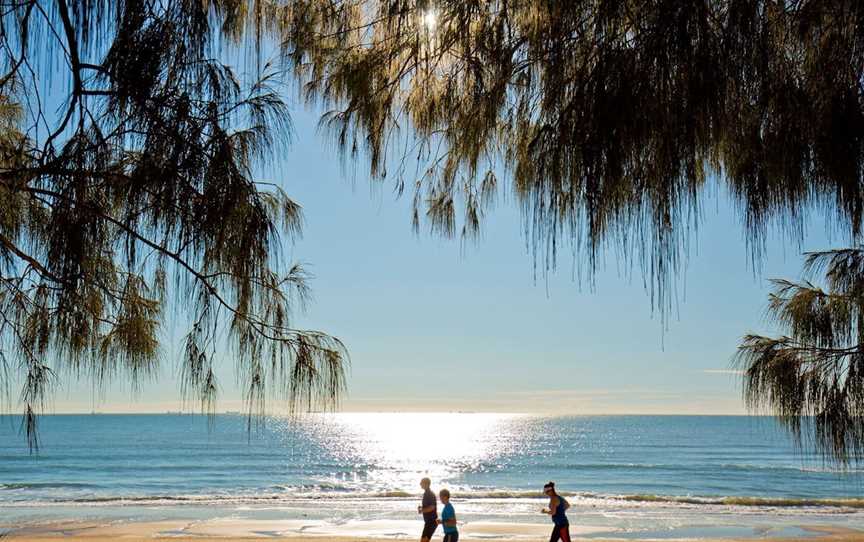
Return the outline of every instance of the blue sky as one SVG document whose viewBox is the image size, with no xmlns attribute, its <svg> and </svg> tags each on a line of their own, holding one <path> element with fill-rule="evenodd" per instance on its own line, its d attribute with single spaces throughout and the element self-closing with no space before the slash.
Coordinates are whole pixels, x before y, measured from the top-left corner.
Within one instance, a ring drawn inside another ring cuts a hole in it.
<svg viewBox="0 0 864 542">
<path fill-rule="evenodd" d="M 373 187 L 364 176 L 365 163 L 346 173 L 330 143 L 316 131 L 317 114 L 296 109 L 294 116 L 296 139 L 279 166 L 287 193 L 304 207 L 306 219 L 305 235 L 286 256 L 305 263 L 313 274 L 314 303 L 296 325 L 324 330 L 341 338 L 351 350 L 352 366 L 343 410 L 464 410 L 572 413 L 742 413 L 738 377 L 728 371 L 738 340 L 744 332 L 768 330 L 763 319 L 769 277 L 798 277 L 802 251 L 831 247 L 821 221 L 815 221 L 801 247 L 772 235 L 761 270 L 753 272 L 740 218 L 722 192 L 705 198 L 703 223 L 691 248 L 689 263 L 678 281 L 678 303 L 665 333 L 636 272 L 630 278 L 619 273 L 613 255 L 599 269 L 594 290 L 572 279 L 572 261 L 563 257 L 558 272 L 535 281 L 533 262 L 526 250 L 518 210 L 503 203 L 489 215 L 481 242 L 468 247 L 423 232 L 418 236 L 411 231 L 410 197 L 396 198 L 388 185 Z M 180 404 L 173 347 L 180 333 L 166 328 L 164 369 L 155 382 L 146 383 L 137 394 L 118 383 L 95 395 L 89 383 L 65 380 L 52 408 L 58 412 L 178 410 Z M 240 410 L 242 405 L 228 358 L 220 371 L 222 387 L 218 410 Z"/>
</svg>

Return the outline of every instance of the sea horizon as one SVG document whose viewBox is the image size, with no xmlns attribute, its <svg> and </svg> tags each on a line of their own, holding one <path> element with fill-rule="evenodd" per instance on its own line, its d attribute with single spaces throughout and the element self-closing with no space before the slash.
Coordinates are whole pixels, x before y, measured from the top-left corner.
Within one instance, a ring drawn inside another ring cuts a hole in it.
<svg viewBox="0 0 864 542">
<path fill-rule="evenodd" d="M 292 414 L 281 412 L 264 413 L 265 417 L 289 417 L 300 418 L 313 415 L 366 414 L 490 414 L 547 417 L 613 417 L 617 416 L 640 417 L 728 417 L 751 418 L 764 418 L 777 419 L 774 414 L 746 413 L 684 413 L 618 412 L 602 413 L 554 412 L 532 411 L 477 410 L 345 410 L 340 409 L 333 411 L 314 411 Z M 40 413 L 39 418 L 54 416 L 115 415 L 169 415 L 202 416 L 206 417 L 210 414 L 197 411 L 169 410 L 159 411 L 102 411 L 69 411 Z M 214 415 L 235 415 L 248 416 L 248 413 L 234 410 L 215 411 Z M 0 412 L 0 417 L 12 417 L 24 415 L 20 412 Z M 253 417 L 259 416 L 253 413 Z"/>
</svg>

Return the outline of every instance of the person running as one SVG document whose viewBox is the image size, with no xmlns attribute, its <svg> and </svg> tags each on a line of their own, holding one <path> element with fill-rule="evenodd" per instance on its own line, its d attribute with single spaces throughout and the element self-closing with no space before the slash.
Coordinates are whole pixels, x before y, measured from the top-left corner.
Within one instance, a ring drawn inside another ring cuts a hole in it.
<svg viewBox="0 0 864 542">
<path fill-rule="evenodd" d="M 422 513 L 424 521 L 424 527 L 421 536 L 421 542 L 429 542 L 437 528 L 437 500 L 434 493 L 430 489 L 431 482 L 429 478 L 424 477 L 420 482 L 420 486 L 424 491 L 422 503 L 418 508 L 418 513 Z"/>
<path fill-rule="evenodd" d="M 550 515 L 554 524 L 553 530 L 550 538 L 550 542 L 571 542 L 569 530 L 569 522 L 565 513 L 570 506 L 568 502 L 556 492 L 554 482 L 549 481 L 543 488 L 544 492 L 549 498 L 549 508 L 542 509 L 542 513 Z"/>
<path fill-rule="evenodd" d="M 443 526 L 444 535 L 443 542 L 458 542 L 459 536 L 455 511 L 450 501 L 450 492 L 446 489 L 442 489 L 439 494 L 443 506 L 441 517 L 437 522 Z"/>
</svg>

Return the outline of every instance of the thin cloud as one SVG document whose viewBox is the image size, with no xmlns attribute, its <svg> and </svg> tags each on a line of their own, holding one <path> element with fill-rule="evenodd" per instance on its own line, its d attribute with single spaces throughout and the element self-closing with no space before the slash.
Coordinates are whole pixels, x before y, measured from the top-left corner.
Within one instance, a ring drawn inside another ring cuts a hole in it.
<svg viewBox="0 0 864 542">
<path fill-rule="evenodd" d="M 741 375 L 745 372 L 741 370 L 730 369 L 706 369 L 701 372 L 708 374 L 728 374 Z"/>
</svg>

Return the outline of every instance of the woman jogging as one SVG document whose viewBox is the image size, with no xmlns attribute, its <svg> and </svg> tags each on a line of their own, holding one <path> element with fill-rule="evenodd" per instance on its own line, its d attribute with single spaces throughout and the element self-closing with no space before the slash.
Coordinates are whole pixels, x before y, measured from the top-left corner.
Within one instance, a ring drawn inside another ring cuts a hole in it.
<svg viewBox="0 0 864 542">
<path fill-rule="evenodd" d="M 549 508 L 543 508 L 542 513 L 550 515 L 554 524 L 553 532 L 550 537 L 550 542 L 571 542 L 569 530 L 569 522 L 565 513 L 570 506 L 568 502 L 556 492 L 554 482 L 551 481 L 544 485 L 544 492 L 549 498 Z"/>
</svg>

